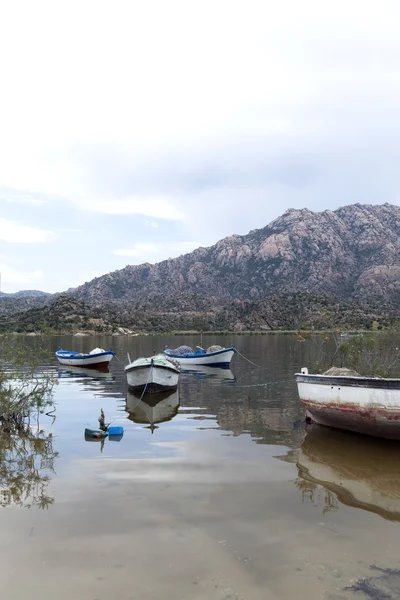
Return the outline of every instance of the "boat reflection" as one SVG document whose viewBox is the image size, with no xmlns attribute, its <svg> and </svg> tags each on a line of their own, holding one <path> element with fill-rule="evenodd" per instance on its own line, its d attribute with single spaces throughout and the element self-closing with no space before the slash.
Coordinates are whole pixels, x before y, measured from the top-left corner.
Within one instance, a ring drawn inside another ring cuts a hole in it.
<svg viewBox="0 0 400 600">
<path fill-rule="evenodd" d="M 115 379 L 114 375 L 109 371 L 108 366 L 101 368 L 88 368 L 84 367 L 68 366 L 69 367 L 58 368 L 58 378 L 72 378 L 76 379 L 89 378 L 100 380 L 107 380 L 111 381 Z"/>
<path fill-rule="evenodd" d="M 337 430 L 332 430 L 315 425 L 309 431 L 300 449 L 297 466 L 300 479 L 296 484 L 311 500 L 318 483 L 328 491 L 325 501 L 327 511 L 331 508 L 332 497 L 329 492 L 333 492 L 339 501 L 346 505 L 359 508 L 376 513 L 386 519 L 400 521 L 400 442 L 368 437 Z"/>
<path fill-rule="evenodd" d="M 224 367 L 201 365 L 189 365 L 181 364 L 181 369 L 182 373 L 189 373 L 193 374 L 197 378 L 210 378 L 227 381 L 234 381 L 236 378 L 234 374 L 229 367 Z"/>
<path fill-rule="evenodd" d="M 140 392 L 128 391 L 126 402 L 126 410 L 128 413 L 128 418 L 133 421 L 140 424 L 148 424 L 152 434 L 156 428 L 156 424 L 169 421 L 178 413 L 179 406 L 180 402 L 178 389 L 174 389 L 176 390 L 163 392 L 156 394 L 145 394 L 142 396 Z"/>
</svg>

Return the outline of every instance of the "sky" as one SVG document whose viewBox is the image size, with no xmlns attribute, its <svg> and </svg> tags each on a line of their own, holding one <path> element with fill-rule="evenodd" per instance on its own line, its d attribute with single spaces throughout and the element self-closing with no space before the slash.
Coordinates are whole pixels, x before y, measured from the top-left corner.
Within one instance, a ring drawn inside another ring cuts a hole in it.
<svg viewBox="0 0 400 600">
<path fill-rule="evenodd" d="M 35 289 L 51 292 L 62 291 L 129 264 L 153 263 L 211 245 L 231 234 L 243 234 L 264 226 L 290 208 L 333 209 L 352 203 L 399 204 L 400 124 L 400 3 L 389 0 L 278 0 L 95 0 L 31 0 L 0 3 L 0 258 L 1 292 Z"/>
</svg>

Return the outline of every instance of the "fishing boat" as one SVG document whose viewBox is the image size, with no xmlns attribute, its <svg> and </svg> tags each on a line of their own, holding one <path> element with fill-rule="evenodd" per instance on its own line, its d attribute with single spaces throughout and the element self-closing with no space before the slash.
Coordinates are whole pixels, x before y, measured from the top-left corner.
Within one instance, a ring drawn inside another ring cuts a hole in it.
<svg viewBox="0 0 400 600">
<path fill-rule="evenodd" d="M 297 461 L 298 474 L 301 479 L 309 484 L 310 494 L 315 493 L 316 484 L 322 486 L 329 492 L 333 493 L 341 503 L 375 513 L 388 520 L 400 521 L 400 467 L 399 456 L 400 444 L 396 441 L 358 436 L 348 432 L 331 429 L 326 431 L 314 424 L 309 429 L 300 449 Z M 327 511 L 332 507 L 332 494 L 322 494 Z M 308 487 L 302 486 L 303 492 Z"/>
<path fill-rule="evenodd" d="M 178 384 L 180 370 L 180 366 L 178 362 L 162 354 L 158 354 L 153 356 L 139 358 L 130 363 L 125 367 L 125 371 L 129 388 L 133 390 L 140 390 L 146 393 L 154 393 L 176 388 Z"/>
<path fill-rule="evenodd" d="M 180 346 L 176 349 L 172 349 L 166 346 L 164 353 L 167 357 L 171 357 L 178 361 L 181 366 L 200 365 L 224 367 L 229 367 L 232 357 L 236 351 L 234 347 L 225 348 L 217 345 L 213 345 L 206 350 L 199 346 L 197 346 L 197 350 L 195 351 L 189 346 Z"/>
<path fill-rule="evenodd" d="M 300 399 L 306 410 L 306 417 L 318 424 L 384 438 L 400 439 L 400 379 L 396 379 L 372 377 L 362 377 L 357 373 L 348 369 L 338 369 L 334 367 L 321 375 L 308 374 L 308 368 L 302 368 L 300 373 L 295 374 Z"/>
<path fill-rule="evenodd" d="M 84 353 L 76 351 L 63 350 L 60 346 L 55 354 L 60 364 L 64 365 L 84 367 L 85 366 L 104 366 L 109 364 L 115 354 L 112 350 L 106 351 L 100 348 L 95 348 L 88 353 Z"/>
<path fill-rule="evenodd" d="M 179 397 L 179 391 L 176 389 L 167 391 L 156 395 L 152 394 L 147 394 L 143 395 L 138 392 L 128 392 L 126 400 L 126 409 L 129 419 L 136 423 L 149 425 L 152 434 L 157 427 L 157 424 L 172 420 L 178 412 L 180 402 Z"/>
</svg>

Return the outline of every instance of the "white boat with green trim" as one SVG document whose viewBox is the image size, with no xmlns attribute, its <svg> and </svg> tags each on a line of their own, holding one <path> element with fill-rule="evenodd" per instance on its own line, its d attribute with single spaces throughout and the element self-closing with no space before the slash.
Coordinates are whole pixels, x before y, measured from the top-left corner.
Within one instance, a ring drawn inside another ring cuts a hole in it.
<svg viewBox="0 0 400 600">
<path fill-rule="evenodd" d="M 129 388 L 133 390 L 142 390 L 146 393 L 153 393 L 175 388 L 177 387 L 181 370 L 178 362 L 161 354 L 158 354 L 150 357 L 142 357 L 131 362 L 125 367 L 125 371 Z"/>
</svg>

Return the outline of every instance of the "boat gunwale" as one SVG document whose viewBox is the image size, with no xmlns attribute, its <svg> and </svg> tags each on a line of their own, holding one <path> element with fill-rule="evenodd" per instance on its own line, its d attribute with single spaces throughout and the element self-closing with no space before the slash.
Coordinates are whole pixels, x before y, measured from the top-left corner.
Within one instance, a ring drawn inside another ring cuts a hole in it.
<svg viewBox="0 0 400 600">
<path fill-rule="evenodd" d="M 57 350 L 55 354 L 57 358 L 76 360 L 82 360 L 90 358 L 95 358 L 103 356 L 108 355 L 116 356 L 115 352 L 112 350 L 92 354 L 88 353 L 80 353 L 79 351 Z"/>
<path fill-rule="evenodd" d="M 376 389 L 400 389 L 400 378 L 385 378 L 357 376 L 330 376 L 319 374 L 308 374 L 296 373 L 295 375 L 297 383 L 313 384 L 320 385 L 330 385 L 348 387 L 362 387 Z"/>
<path fill-rule="evenodd" d="M 174 350 L 169 348 L 164 350 L 164 355 L 178 360 L 181 359 L 186 359 L 190 360 L 205 357 L 212 357 L 222 353 L 231 352 L 235 353 L 236 349 L 234 347 L 224 348 L 224 349 L 212 352 L 197 353 L 193 353 L 192 355 L 177 354 L 173 354 L 170 352 Z"/>
<path fill-rule="evenodd" d="M 171 363 L 171 365 L 164 365 L 152 363 L 145 364 L 133 365 L 133 363 L 131 363 L 124 368 L 125 372 L 129 372 L 141 369 L 149 369 L 152 367 L 158 369 L 163 369 L 172 371 L 179 374 L 181 372 L 180 368 L 176 367 Z"/>
</svg>

